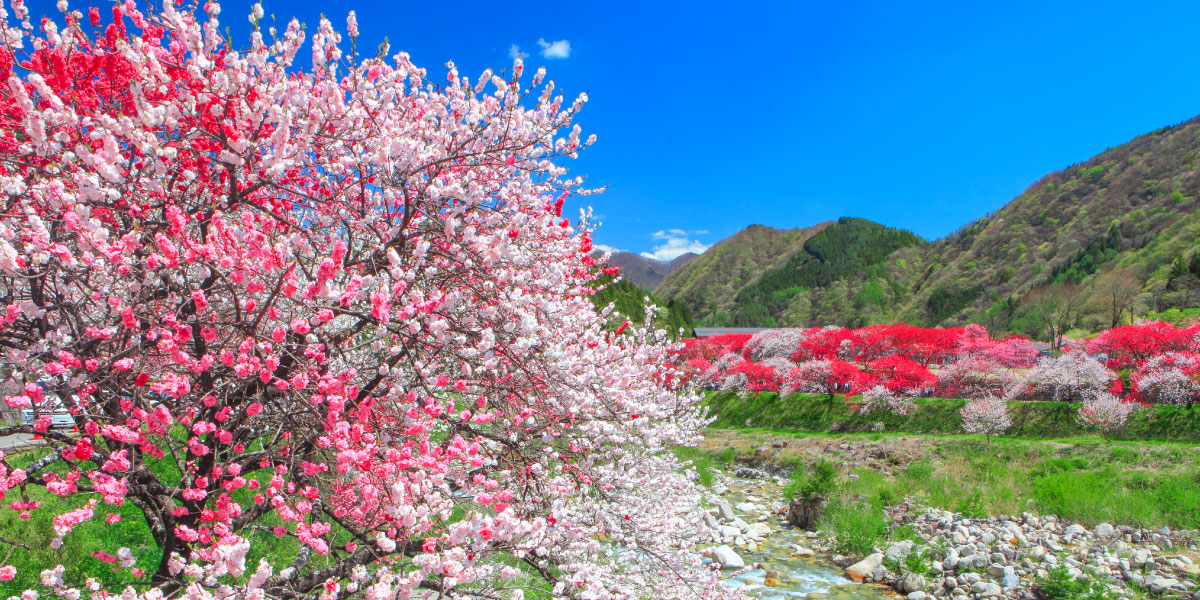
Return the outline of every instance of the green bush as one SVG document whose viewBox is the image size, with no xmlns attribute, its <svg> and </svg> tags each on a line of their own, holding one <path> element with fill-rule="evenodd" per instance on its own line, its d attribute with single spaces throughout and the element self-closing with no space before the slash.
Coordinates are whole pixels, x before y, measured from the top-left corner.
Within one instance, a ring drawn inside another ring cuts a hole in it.
<svg viewBox="0 0 1200 600">
<path fill-rule="evenodd" d="M 822 459 L 814 463 L 810 469 L 801 461 L 793 472 L 790 483 L 783 490 L 785 499 L 797 497 L 806 501 L 816 500 L 828 497 L 835 487 L 836 469 L 832 462 Z"/>
<path fill-rule="evenodd" d="M 831 502 L 822 513 L 819 528 L 829 534 L 833 541 L 834 550 L 839 553 L 851 556 L 859 557 L 871 554 L 876 546 L 880 545 L 887 532 L 888 521 L 883 513 L 882 506 L 867 501 L 848 501 Z"/>
<path fill-rule="evenodd" d="M 966 402 L 961 399 L 928 398 L 916 400 L 916 409 L 906 416 L 888 413 L 877 413 L 865 416 L 851 410 L 846 402 L 829 402 L 827 396 L 819 394 L 798 394 L 781 397 L 773 393 L 712 392 L 704 400 L 711 415 L 716 418 L 713 426 L 720 428 L 762 427 L 824 433 L 869 433 L 876 422 L 882 422 L 887 432 L 921 434 L 962 434 L 960 410 Z M 1046 401 L 1019 401 L 1008 404 L 1013 426 L 1005 435 L 1011 437 L 1042 439 L 1069 437 L 1094 437 L 1094 432 L 1081 426 L 1076 419 L 1078 404 Z M 1158 405 L 1136 412 L 1129 419 L 1123 432 L 1116 435 L 1114 439 L 1156 440 L 1183 442 L 1200 442 L 1200 411 L 1181 406 Z"/>
<path fill-rule="evenodd" d="M 1067 569 L 1060 566 L 1049 570 L 1046 577 L 1035 580 L 1035 585 L 1039 591 L 1038 596 L 1046 600 L 1106 600 L 1111 597 L 1104 585 L 1085 576 L 1076 579 L 1072 579 Z"/>
</svg>

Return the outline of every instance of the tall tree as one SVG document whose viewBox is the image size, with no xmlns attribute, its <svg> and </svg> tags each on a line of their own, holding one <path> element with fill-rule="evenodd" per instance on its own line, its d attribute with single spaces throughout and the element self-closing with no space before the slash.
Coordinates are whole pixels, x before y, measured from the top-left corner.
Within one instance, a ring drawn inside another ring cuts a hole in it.
<svg viewBox="0 0 1200 600">
<path fill-rule="evenodd" d="M 1056 351 L 1061 350 L 1065 333 L 1075 326 L 1085 300 L 1078 285 L 1073 283 L 1049 284 L 1028 293 L 1023 302 L 1025 311 L 1034 318 L 1039 329 Z"/>
<path fill-rule="evenodd" d="M 1133 304 L 1141 291 L 1141 287 L 1136 276 L 1131 269 L 1116 269 L 1099 278 L 1092 290 L 1098 306 L 1108 319 L 1110 328 L 1116 328 L 1123 323 L 1122 317 L 1125 313 L 1129 314 L 1130 322 L 1133 318 Z"/>
</svg>

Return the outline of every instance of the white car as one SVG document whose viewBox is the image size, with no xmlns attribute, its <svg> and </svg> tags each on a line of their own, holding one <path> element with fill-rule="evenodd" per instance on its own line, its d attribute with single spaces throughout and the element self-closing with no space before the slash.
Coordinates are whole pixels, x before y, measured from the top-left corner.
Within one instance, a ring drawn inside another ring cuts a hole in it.
<svg viewBox="0 0 1200 600">
<path fill-rule="evenodd" d="M 49 414 L 51 421 L 51 428 L 71 428 L 75 426 L 74 418 L 71 414 L 58 398 L 53 396 L 47 396 L 45 400 L 36 409 L 36 415 L 39 416 Z M 26 425 L 33 425 L 35 418 L 35 410 L 33 407 L 28 407 L 21 410 L 21 424 Z"/>
</svg>

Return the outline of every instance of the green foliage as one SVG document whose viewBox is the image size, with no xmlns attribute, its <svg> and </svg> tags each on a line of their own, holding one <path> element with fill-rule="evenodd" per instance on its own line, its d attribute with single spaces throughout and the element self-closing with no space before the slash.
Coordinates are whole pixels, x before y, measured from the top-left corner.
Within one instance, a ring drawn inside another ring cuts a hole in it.
<svg viewBox="0 0 1200 600">
<path fill-rule="evenodd" d="M 1096 271 L 1099 266 L 1115 258 L 1122 244 L 1122 238 L 1121 227 L 1119 223 L 1112 223 L 1105 235 L 1092 239 L 1085 248 L 1077 252 L 1066 262 L 1052 269 L 1049 278 L 1049 283 L 1077 283 Z"/>
<path fill-rule="evenodd" d="M 966 404 L 963 399 L 920 398 L 915 401 L 916 408 L 906 416 L 889 413 L 862 415 L 850 409 L 847 403 L 855 401 L 855 396 L 843 402 L 830 402 L 824 394 L 795 394 L 782 399 L 776 394 L 743 394 L 728 392 L 709 392 L 704 401 L 716 427 L 766 427 L 808 432 L 862 433 L 871 431 L 875 423 L 882 422 L 887 432 L 921 434 L 962 434 L 960 409 Z M 1030 439 L 1045 439 L 1067 437 L 1092 437 L 1095 433 L 1076 422 L 1077 404 L 1046 401 L 1017 401 L 1008 404 L 1013 426 L 1005 436 Z M 1112 439 L 1121 440 L 1158 440 L 1200 443 L 1200 410 L 1174 405 L 1153 405 L 1131 415 L 1123 431 Z"/>
<path fill-rule="evenodd" d="M 1180 309 L 1176 308 L 1172 308 L 1167 310 L 1155 313 L 1154 312 L 1146 314 L 1146 320 L 1154 320 L 1167 322 L 1177 326 L 1183 326 L 1192 324 L 1200 320 L 1200 308 Z"/>
<path fill-rule="evenodd" d="M 872 502 L 847 500 L 832 502 L 823 510 L 818 527 L 832 538 L 834 551 L 842 554 L 859 557 L 869 554 L 884 540 L 889 522 L 883 514 L 881 505 Z"/>
<path fill-rule="evenodd" d="M 804 289 L 822 288 L 851 275 L 867 273 L 870 267 L 881 264 L 895 249 L 922 244 L 922 240 L 911 232 L 886 227 L 864 219 L 844 217 L 807 240 L 802 251 L 795 254 L 781 267 L 766 272 L 754 283 L 742 289 L 734 298 L 738 308 L 731 322 L 735 326 L 760 326 L 767 316 L 777 316 L 782 312 L 791 296 Z M 864 291 L 863 304 L 881 304 L 883 300 L 883 287 L 878 286 Z"/>
<path fill-rule="evenodd" d="M 1109 600 L 1111 595 L 1102 583 L 1093 580 L 1085 576 L 1073 579 L 1065 566 L 1058 566 L 1048 570 L 1046 577 L 1036 579 L 1035 584 L 1040 590 L 1040 597 L 1046 600 Z"/>
<path fill-rule="evenodd" d="M 825 498 L 833 491 L 835 485 L 836 467 L 830 462 L 823 459 L 814 463 L 810 469 L 801 461 L 793 472 L 789 483 L 784 489 L 784 497 L 789 498 L 798 497 L 805 501 L 817 500 Z"/>
<path fill-rule="evenodd" d="M 650 303 L 660 308 L 655 320 L 655 326 L 665 330 L 672 339 L 676 338 L 680 329 L 683 329 L 685 337 L 689 337 L 694 327 L 691 315 L 682 304 L 672 299 L 664 303 L 625 279 L 612 283 L 612 276 L 604 276 L 597 281 L 597 285 L 604 285 L 590 299 L 598 311 L 612 303 L 615 311 L 635 323 L 641 323 L 644 317 L 644 303 L 647 297 Z M 608 326 L 612 329 L 619 328 L 624 320 L 614 319 Z"/>
<path fill-rule="evenodd" d="M 716 465 L 715 467 L 716 459 L 694 447 L 677 447 L 672 449 L 673 454 L 679 459 L 683 461 L 689 461 L 696 471 L 698 482 L 705 487 L 711 487 L 714 481 Z"/>
<path fill-rule="evenodd" d="M 982 292 L 982 287 L 976 286 L 966 288 L 956 289 L 941 287 L 934 289 L 930 294 L 926 302 L 926 308 L 930 317 L 930 323 L 935 325 L 954 315 L 977 299 Z"/>
<path fill-rule="evenodd" d="M 1089 169 L 1087 168 L 1080 168 L 1077 175 L 1082 179 L 1090 183 L 1095 183 L 1101 179 L 1105 170 L 1103 166 L 1098 165 Z"/>
<path fill-rule="evenodd" d="M 958 499 L 955 504 L 954 510 L 969 518 L 984 518 L 988 516 L 988 512 L 985 504 L 982 490 L 976 489 L 970 493 Z"/>
</svg>

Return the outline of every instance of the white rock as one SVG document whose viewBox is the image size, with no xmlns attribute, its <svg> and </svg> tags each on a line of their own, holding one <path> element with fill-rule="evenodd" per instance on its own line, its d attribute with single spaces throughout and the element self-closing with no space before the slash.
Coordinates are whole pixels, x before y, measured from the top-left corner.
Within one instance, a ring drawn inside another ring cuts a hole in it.
<svg viewBox="0 0 1200 600">
<path fill-rule="evenodd" d="M 899 561 L 911 551 L 913 546 L 913 542 L 909 540 L 903 540 L 903 541 L 892 544 L 887 547 L 884 553 L 885 559 L 889 561 Z"/>
<path fill-rule="evenodd" d="M 850 579 L 861 582 L 877 568 L 882 564 L 883 558 L 883 554 L 879 553 L 873 553 L 857 563 L 852 565 L 846 569 L 846 574 Z"/>
<path fill-rule="evenodd" d="M 721 545 L 714 550 L 714 560 L 724 568 L 741 568 L 745 566 L 745 562 L 732 548 L 727 545 Z"/>
<path fill-rule="evenodd" d="M 717 504 L 718 512 L 718 516 L 721 520 L 730 521 L 734 519 L 735 517 L 733 510 L 727 502 L 720 502 Z"/>
</svg>

